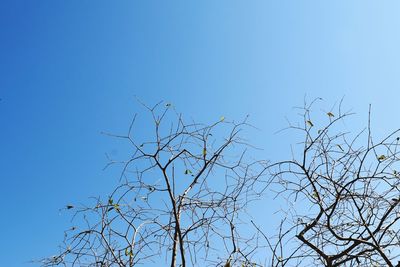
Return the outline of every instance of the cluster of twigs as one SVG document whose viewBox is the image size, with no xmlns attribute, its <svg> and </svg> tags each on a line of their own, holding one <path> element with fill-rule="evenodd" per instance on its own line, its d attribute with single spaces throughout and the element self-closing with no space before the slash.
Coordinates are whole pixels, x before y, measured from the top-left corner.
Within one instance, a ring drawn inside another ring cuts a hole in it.
<svg viewBox="0 0 400 267">
<path fill-rule="evenodd" d="M 400 164 L 399 156 L 400 134 L 399 129 L 380 139 L 373 138 L 369 119 L 367 128 L 357 134 L 341 130 L 351 113 L 342 111 L 341 104 L 338 109 L 323 113 L 322 119 L 311 111 L 316 102 L 302 106 L 300 123 L 288 125 L 303 139 L 294 148 L 291 159 L 268 164 L 264 161 L 251 159 L 246 152 L 251 147 L 240 137 L 241 131 L 249 126 L 246 120 L 239 123 L 229 122 L 223 118 L 209 125 L 185 122 L 181 115 L 177 114 L 170 104 L 145 107 L 151 116 L 154 130 L 152 139 L 139 142 L 134 134 L 136 115 L 126 135 L 109 135 L 127 141 L 133 152 L 128 160 L 118 162 L 111 159 L 109 165 L 123 163 L 123 170 L 119 184 L 106 199 L 99 197 L 92 206 L 66 208 L 75 210 L 75 220 L 84 221 L 66 232 L 64 243 L 58 255 L 42 260 L 42 266 L 135 266 L 141 264 L 157 263 L 175 266 L 365 266 L 400 266 Z M 249 202 L 261 198 L 265 192 L 274 193 L 276 198 L 285 202 L 285 208 L 276 213 L 268 209 L 274 219 L 281 218 L 277 229 L 265 231 L 260 224 L 247 219 L 246 208 Z"/>
<path fill-rule="evenodd" d="M 365 130 L 355 135 L 341 130 L 344 121 L 351 113 L 341 111 L 340 106 L 336 113 L 330 112 L 324 114 L 325 122 L 313 122 L 311 110 L 314 102 L 301 108 L 302 123 L 288 126 L 291 130 L 299 131 L 304 138 L 300 145 L 300 153 L 295 153 L 293 159 L 275 163 L 270 166 L 271 173 L 274 179 L 277 196 L 286 199 L 288 208 L 284 211 L 279 233 L 269 240 L 272 253 L 272 266 L 303 266 L 307 265 L 320 266 L 399 266 L 400 254 L 400 172 L 399 156 L 400 134 L 398 129 L 377 141 L 373 138 L 370 123 Z M 278 250 L 284 245 L 286 249 Z"/>
<path fill-rule="evenodd" d="M 152 107 L 144 106 L 151 116 L 153 124 L 153 139 L 138 141 L 136 137 L 135 116 L 126 135 L 107 134 L 126 141 L 133 151 L 130 158 L 121 162 L 110 159 L 109 166 L 122 162 L 123 170 L 119 184 L 106 199 L 98 197 L 93 205 L 82 207 L 68 207 L 75 211 L 74 222 L 78 221 L 78 226 L 72 228 L 66 232 L 64 243 L 58 255 L 42 260 L 42 266 L 134 266 L 151 262 L 176 266 L 196 266 L 228 264 L 250 265 L 256 245 L 253 236 L 240 234 L 247 203 L 259 197 L 260 179 L 266 167 L 264 161 L 249 161 L 246 150 L 251 147 L 239 135 L 243 129 L 249 126 L 245 120 L 239 123 L 225 121 L 223 117 L 209 125 L 199 124 L 194 122 L 186 123 L 170 104 L 160 103 Z"/>
</svg>

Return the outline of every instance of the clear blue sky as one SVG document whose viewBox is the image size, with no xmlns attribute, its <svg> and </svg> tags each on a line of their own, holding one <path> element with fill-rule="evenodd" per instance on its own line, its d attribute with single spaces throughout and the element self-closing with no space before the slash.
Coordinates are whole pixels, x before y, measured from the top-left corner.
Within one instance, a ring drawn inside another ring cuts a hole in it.
<svg viewBox="0 0 400 267">
<path fill-rule="evenodd" d="M 253 143 L 265 148 L 264 158 L 273 158 L 278 153 L 287 154 L 290 141 L 272 133 L 285 126 L 284 116 L 293 113 L 293 106 L 301 104 L 304 96 L 324 98 L 328 107 L 345 95 L 345 105 L 358 113 L 354 120 L 361 124 L 365 121 L 369 103 L 373 105 L 373 123 L 378 131 L 400 127 L 398 105 L 400 98 L 400 5 L 398 1 L 146 1 L 114 1 L 40 0 L 36 1 L 4 0 L 0 4 L 0 167 L 1 171 L 0 256 L 2 266 L 29 266 L 29 260 L 52 254 L 63 236 L 62 232 L 68 224 L 69 216 L 59 214 L 58 209 L 71 202 L 86 202 L 87 197 L 107 192 L 117 177 L 114 172 L 101 171 L 107 161 L 103 153 L 115 151 L 115 141 L 100 134 L 104 130 L 118 133 L 125 130 L 133 113 L 139 110 L 134 95 L 150 104 L 162 100 L 170 101 L 187 116 L 205 122 L 223 116 L 234 120 L 250 113 L 252 123 L 262 130 L 251 137 Z"/>
</svg>

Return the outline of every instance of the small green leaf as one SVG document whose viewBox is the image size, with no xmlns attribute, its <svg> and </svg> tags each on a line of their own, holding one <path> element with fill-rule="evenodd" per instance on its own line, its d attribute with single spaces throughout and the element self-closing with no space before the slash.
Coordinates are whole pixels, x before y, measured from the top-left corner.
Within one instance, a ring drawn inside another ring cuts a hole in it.
<svg viewBox="0 0 400 267">
<path fill-rule="evenodd" d="M 115 204 L 113 205 L 116 210 L 119 211 L 120 209 L 120 208 L 119 204 Z"/>
<path fill-rule="evenodd" d="M 75 207 L 72 205 L 68 205 L 67 204 L 66 209 L 73 209 Z"/>
<path fill-rule="evenodd" d="M 111 198 L 109 198 L 108 203 L 111 205 L 113 205 L 113 199 Z"/>
<path fill-rule="evenodd" d="M 222 117 L 221 115 L 220 120 L 222 123 L 225 119 L 225 117 L 223 116 Z"/>
<path fill-rule="evenodd" d="M 125 250 L 125 256 L 129 256 L 132 257 L 133 255 L 133 253 L 131 249 L 127 248 Z"/>
<path fill-rule="evenodd" d="M 192 171 L 188 169 L 186 169 L 184 173 L 184 174 L 188 175 L 186 174 L 192 174 Z"/>
<path fill-rule="evenodd" d="M 314 125 L 311 120 L 308 120 L 306 121 L 309 126 L 311 127 L 315 126 Z"/>
<path fill-rule="evenodd" d="M 343 152 L 344 151 L 342 147 L 340 147 L 342 146 L 338 144 L 337 147 Z"/>
<path fill-rule="evenodd" d="M 333 113 L 329 112 L 326 114 L 330 117 L 334 117 L 335 115 Z"/>
<path fill-rule="evenodd" d="M 207 155 L 207 152 L 206 148 L 204 148 L 202 153 L 204 157 L 205 156 Z"/>
</svg>

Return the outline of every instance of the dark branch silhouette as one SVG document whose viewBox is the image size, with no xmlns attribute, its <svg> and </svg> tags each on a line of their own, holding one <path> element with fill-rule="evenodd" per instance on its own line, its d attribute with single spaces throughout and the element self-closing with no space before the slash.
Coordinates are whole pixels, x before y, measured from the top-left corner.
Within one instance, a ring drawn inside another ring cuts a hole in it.
<svg viewBox="0 0 400 267">
<path fill-rule="evenodd" d="M 172 105 L 159 103 L 153 107 L 144 106 L 151 116 L 154 135 L 148 140 L 137 140 L 136 132 L 141 130 L 135 125 L 136 115 L 126 135 L 106 134 L 126 141 L 133 151 L 130 158 L 121 162 L 110 159 L 108 166 L 120 163 L 123 170 L 119 184 L 107 198 L 97 197 L 92 205 L 81 207 L 67 206 L 75 212 L 73 222 L 78 224 L 65 232 L 65 239 L 59 254 L 42 260 L 42 266 L 132 266 L 154 262 L 168 263 L 171 267 L 178 266 L 208 266 L 239 264 L 243 266 L 254 266 L 252 259 L 257 241 L 251 233 L 243 234 L 238 230 L 250 224 L 244 222 L 246 217 L 245 208 L 249 202 L 258 198 L 260 194 L 259 189 L 265 186 L 260 179 L 266 169 L 265 161 L 251 161 L 245 152 L 251 147 L 240 136 L 242 130 L 249 126 L 245 120 L 239 123 L 229 122 L 222 118 L 209 125 L 185 122 L 181 115 L 176 113 Z"/>
<path fill-rule="evenodd" d="M 356 135 L 342 130 L 344 123 L 351 113 L 342 112 L 341 107 L 336 110 L 323 114 L 324 118 L 314 122 L 313 117 L 321 117 L 311 111 L 315 103 L 301 107 L 301 124 L 289 124 L 289 129 L 297 131 L 303 139 L 294 153 L 293 159 L 274 163 L 269 168 L 274 180 L 273 188 L 279 198 L 286 199 L 287 209 L 282 211 L 284 218 L 280 227 L 279 233 L 265 238 L 269 242 L 272 253 L 272 266 L 399 266 L 400 254 L 400 230 L 399 226 L 400 212 L 400 191 L 399 129 L 380 139 L 373 138 L 369 119 L 367 128 Z M 282 246 L 286 247 L 282 251 L 278 248 Z"/>
</svg>

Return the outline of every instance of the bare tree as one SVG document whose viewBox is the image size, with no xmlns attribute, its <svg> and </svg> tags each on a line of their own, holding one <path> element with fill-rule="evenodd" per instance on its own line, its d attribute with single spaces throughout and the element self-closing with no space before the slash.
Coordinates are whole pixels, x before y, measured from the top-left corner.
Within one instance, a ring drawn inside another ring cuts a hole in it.
<svg viewBox="0 0 400 267">
<path fill-rule="evenodd" d="M 280 161 L 268 166 L 274 182 L 271 189 L 275 191 L 277 198 L 286 200 L 286 209 L 281 210 L 282 220 L 276 233 L 268 233 L 259 226 L 253 223 L 268 243 L 271 254 L 270 266 L 400 266 L 400 160 L 399 156 L 400 132 L 396 130 L 381 138 L 373 138 L 370 122 L 370 113 L 368 117 L 368 126 L 362 131 L 356 134 L 341 130 L 346 127 L 346 122 L 351 113 L 342 111 L 341 105 L 336 109 L 328 112 L 314 111 L 315 101 L 310 104 L 305 104 L 301 109 L 301 122 L 297 124 L 289 123 L 289 129 L 299 132 L 302 139 L 293 149 L 293 159 Z"/>
<path fill-rule="evenodd" d="M 81 207 L 66 206 L 74 212 L 74 226 L 65 232 L 65 239 L 58 255 L 42 260 L 42 266 L 134 266 L 153 262 L 175 266 L 383 266 L 400 267 L 400 160 L 399 156 L 400 130 L 396 130 L 381 138 L 376 138 L 372 133 L 369 111 L 367 128 L 357 133 L 344 130 L 352 113 L 342 111 L 342 105 L 329 111 L 315 111 L 317 100 L 299 109 L 301 118 L 300 123 L 289 123 L 288 130 L 292 130 L 300 140 L 292 149 L 292 158 L 267 165 L 265 161 L 253 160 L 246 151 L 251 147 L 240 136 L 242 130 L 249 127 L 246 120 L 239 123 L 229 122 L 223 118 L 209 125 L 187 122 L 168 104 L 146 107 L 152 119 L 154 135 L 143 141 L 135 130 L 136 115 L 126 135 L 107 134 L 126 141 L 133 149 L 129 159 L 120 162 L 110 159 L 109 165 L 122 164 L 122 174 L 118 185 L 107 198 L 97 197 L 92 205 Z M 261 197 L 267 186 L 274 193 L 276 202 L 283 208 L 269 216 L 272 220 L 279 221 L 277 229 L 267 230 L 248 216 L 246 209 L 248 203 Z M 263 176 L 267 170 L 269 177 Z"/>
<path fill-rule="evenodd" d="M 152 107 L 143 106 L 152 117 L 153 135 L 146 140 L 141 140 L 140 125 L 136 125 L 137 115 L 133 120 L 126 135 L 106 134 L 124 140 L 130 145 L 132 151 L 130 158 L 121 162 L 111 159 L 109 165 L 122 164 L 122 174 L 118 185 L 108 197 L 96 197 L 93 204 L 81 207 L 69 205 L 65 208 L 74 211 L 73 227 L 65 232 L 65 239 L 58 255 L 41 260 L 42 266 L 135 266 L 140 264 L 159 263 L 175 266 L 209 266 L 226 265 L 256 266 L 252 259 L 255 253 L 257 238 L 249 231 L 241 232 L 240 228 L 250 226 L 246 221 L 246 205 L 260 196 L 260 189 L 265 187 L 260 178 L 266 169 L 265 162 L 252 160 L 245 152 L 251 147 L 240 137 L 241 131 L 249 126 L 245 120 L 239 123 L 225 121 L 223 117 L 208 126 L 192 122 L 187 123 L 170 104 L 160 103 Z"/>
</svg>

